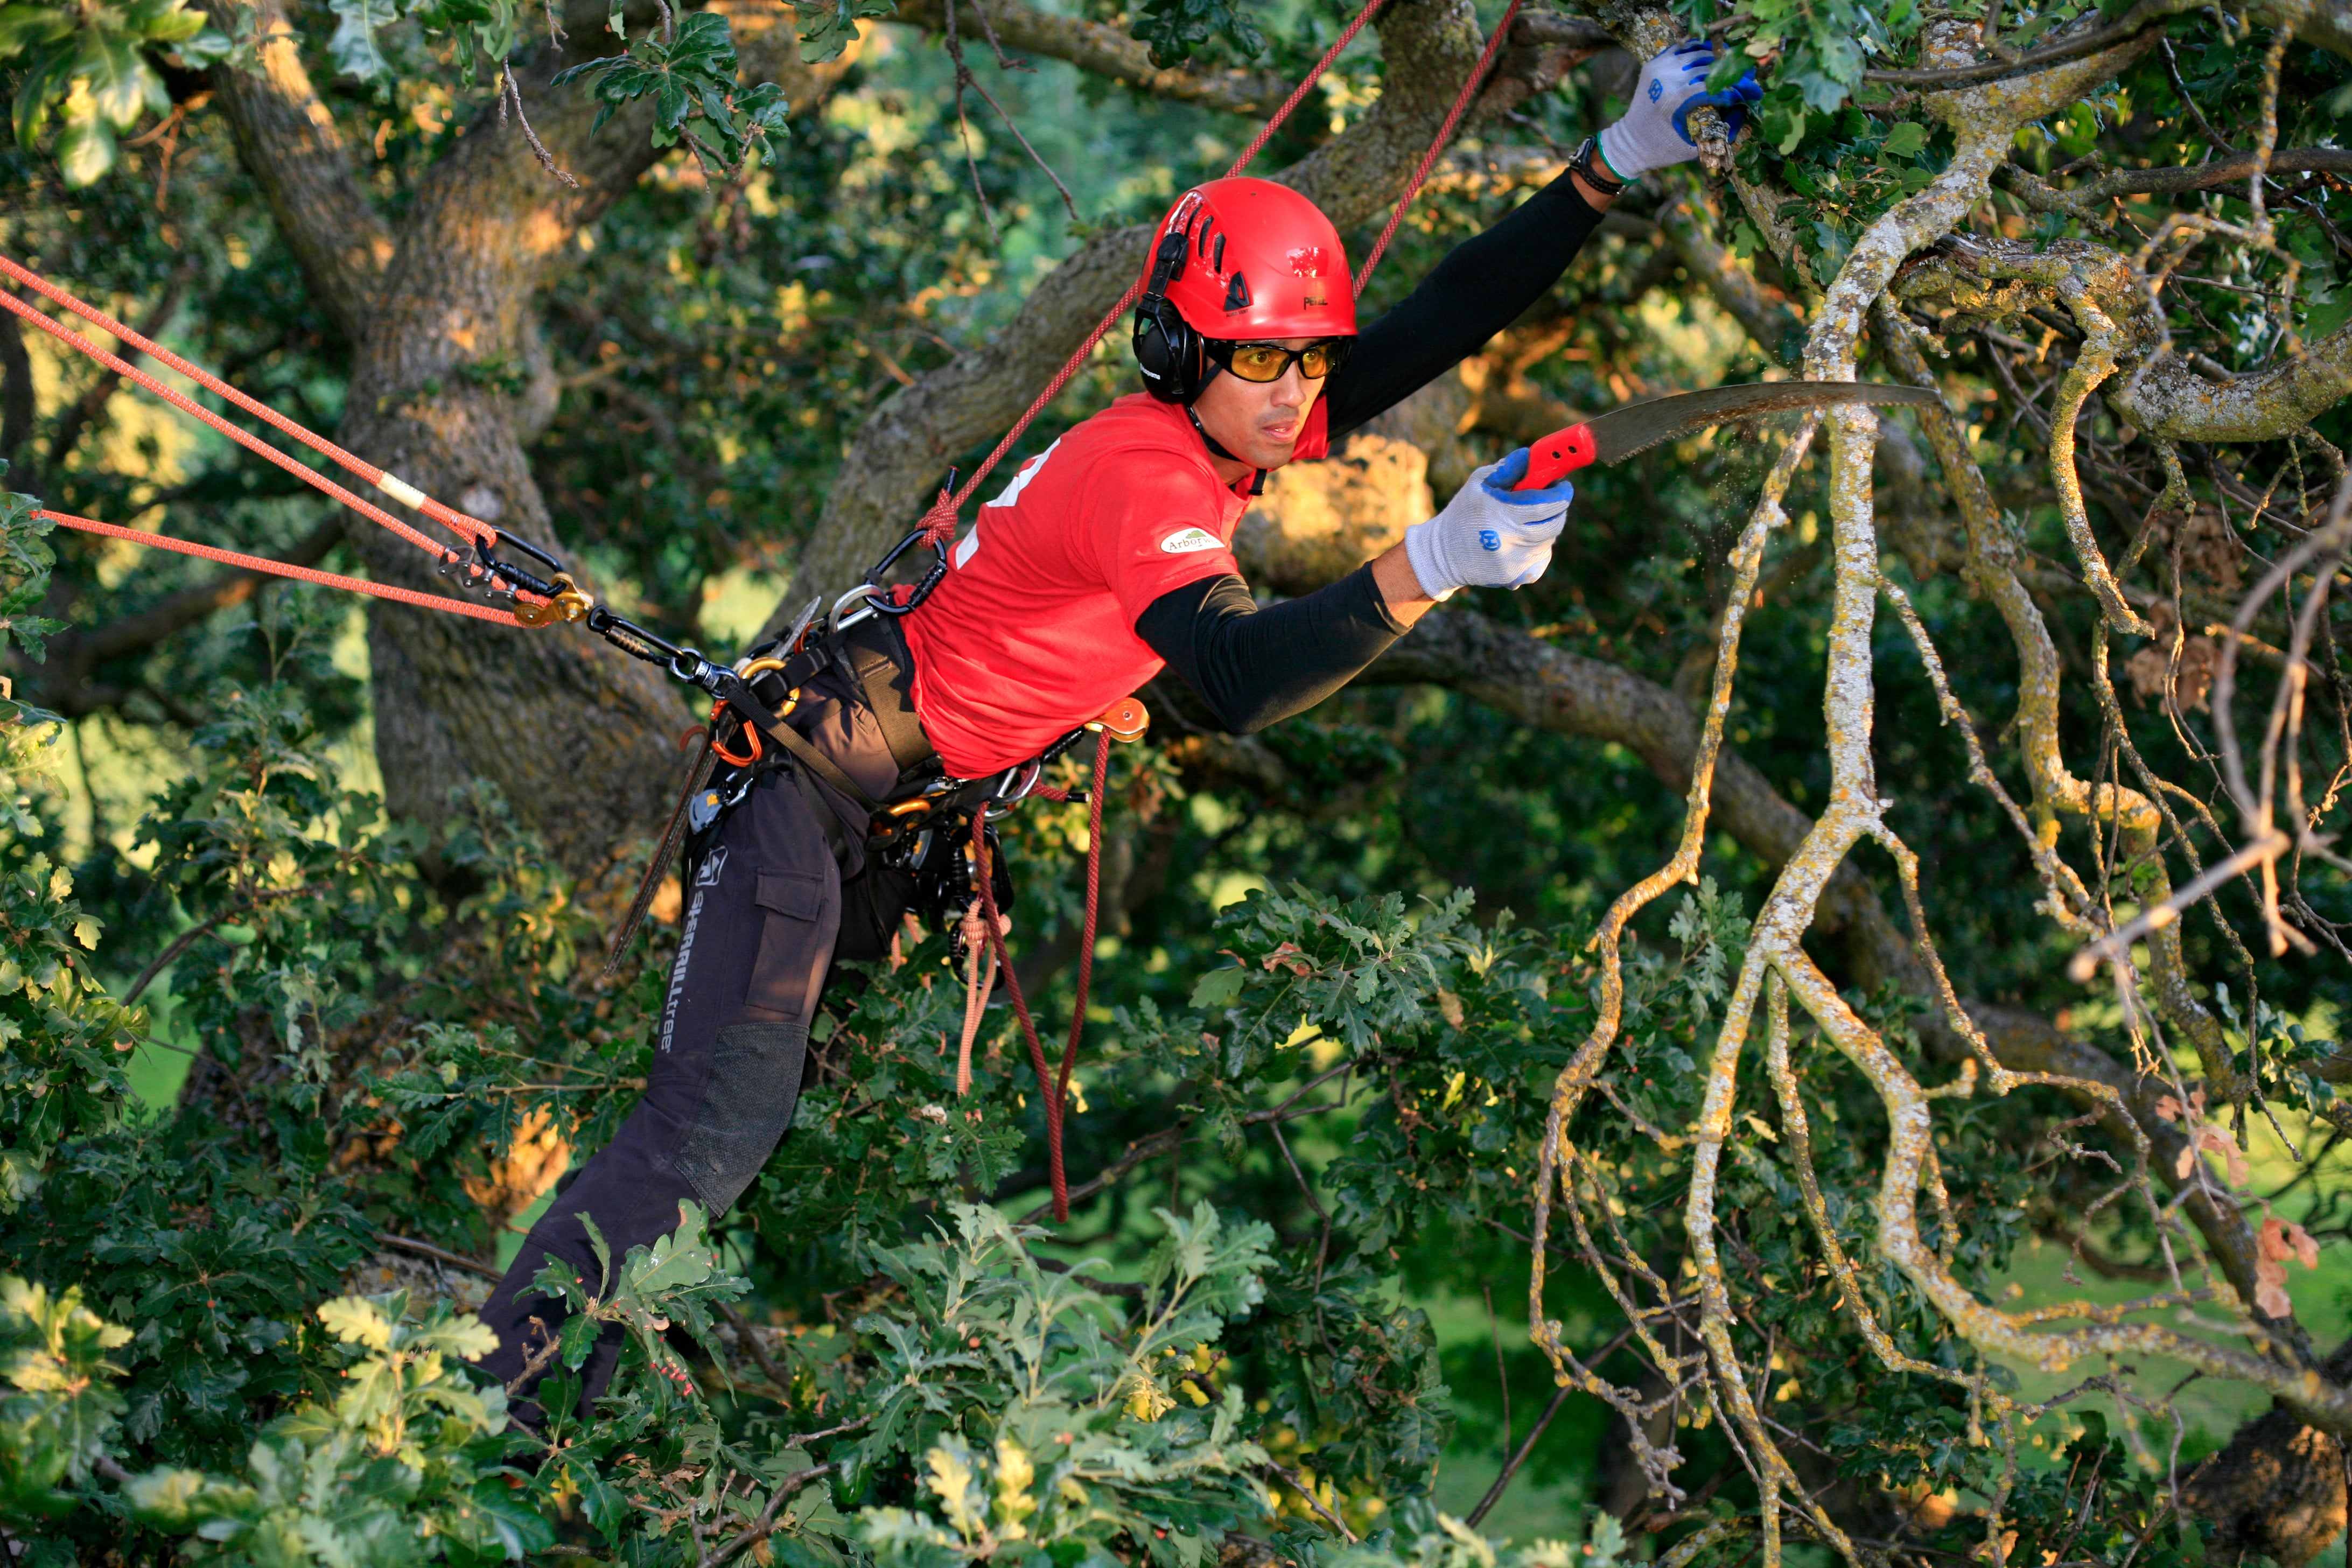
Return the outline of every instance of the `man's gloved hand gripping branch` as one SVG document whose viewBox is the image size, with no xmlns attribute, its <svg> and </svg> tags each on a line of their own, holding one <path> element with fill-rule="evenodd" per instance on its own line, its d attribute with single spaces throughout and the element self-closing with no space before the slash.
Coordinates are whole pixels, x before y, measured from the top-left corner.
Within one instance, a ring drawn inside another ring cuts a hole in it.
<svg viewBox="0 0 2352 1568">
<path fill-rule="evenodd" d="M 1750 70 L 1730 87 L 1710 94 L 1704 87 L 1717 58 L 1715 46 L 1707 40 L 1688 40 L 1670 47 L 1645 64 L 1627 115 L 1599 133 L 1600 157 L 1619 182 L 1630 182 L 1657 170 L 1690 161 L 1697 156 L 1696 142 L 1688 124 L 1689 114 L 1704 105 L 1722 110 L 1727 133 L 1735 138 L 1744 123 L 1748 106 L 1760 100 L 1761 89 Z"/>
</svg>

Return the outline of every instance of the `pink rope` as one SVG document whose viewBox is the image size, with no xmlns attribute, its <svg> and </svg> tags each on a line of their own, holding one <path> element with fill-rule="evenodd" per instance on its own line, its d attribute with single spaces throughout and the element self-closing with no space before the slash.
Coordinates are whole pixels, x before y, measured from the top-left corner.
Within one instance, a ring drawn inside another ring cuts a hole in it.
<svg viewBox="0 0 2352 1568">
<path fill-rule="evenodd" d="M 42 509 L 33 515 L 70 529 L 124 540 L 245 569 L 353 592 L 409 605 L 457 613 L 478 619 L 511 626 L 519 624 L 510 611 L 323 571 Z"/>
<path fill-rule="evenodd" d="M 995 447 L 952 493 L 943 488 L 920 521 L 926 544 L 942 543 L 956 529 L 962 507 L 1035 419 L 1061 392 L 1094 350 L 1140 297 L 1144 284 L 1139 278 L 1094 328 Z M 1369 0 L 1272 115 L 1227 171 L 1226 179 L 1241 174 L 1335 61 L 1376 14 L 1384 0 Z"/>
<path fill-rule="evenodd" d="M 1417 196 L 1435 162 L 1450 140 L 1454 129 L 1487 75 L 1522 2 L 1512 0 L 1453 104 L 1438 133 L 1412 175 L 1355 281 L 1355 295 L 1360 299 L 1371 275 L 1389 247 L 1405 214 Z"/>
</svg>

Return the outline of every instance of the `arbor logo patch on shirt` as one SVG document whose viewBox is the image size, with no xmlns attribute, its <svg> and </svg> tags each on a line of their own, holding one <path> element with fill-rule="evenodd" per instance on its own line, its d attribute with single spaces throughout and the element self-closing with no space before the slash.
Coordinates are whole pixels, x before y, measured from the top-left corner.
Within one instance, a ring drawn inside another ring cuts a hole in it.
<svg viewBox="0 0 2352 1568">
<path fill-rule="evenodd" d="M 1223 549 L 1223 542 L 1215 535 L 1197 526 L 1183 529 L 1166 536 L 1160 542 L 1159 548 L 1162 552 L 1173 554 Z"/>
</svg>

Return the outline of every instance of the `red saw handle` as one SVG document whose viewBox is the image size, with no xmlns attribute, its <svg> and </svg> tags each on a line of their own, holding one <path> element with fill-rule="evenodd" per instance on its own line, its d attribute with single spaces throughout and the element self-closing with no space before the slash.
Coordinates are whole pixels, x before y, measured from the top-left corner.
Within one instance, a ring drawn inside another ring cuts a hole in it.
<svg viewBox="0 0 2352 1568">
<path fill-rule="evenodd" d="M 1530 445 L 1528 476 L 1513 488 L 1517 491 L 1547 489 L 1558 483 L 1565 476 L 1596 461 L 1597 447 L 1589 424 L 1580 424 L 1564 428 Z"/>
</svg>

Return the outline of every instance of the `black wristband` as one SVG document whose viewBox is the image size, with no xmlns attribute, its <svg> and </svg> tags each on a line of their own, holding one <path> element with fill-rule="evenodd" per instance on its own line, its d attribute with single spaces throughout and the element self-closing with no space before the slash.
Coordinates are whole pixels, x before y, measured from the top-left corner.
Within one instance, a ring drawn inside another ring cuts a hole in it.
<svg viewBox="0 0 2352 1568">
<path fill-rule="evenodd" d="M 1631 182 L 1614 180 L 1598 172 L 1593 163 L 1598 148 L 1598 137 L 1589 135 L 1571 156 L 1567 166 L 1570 171 L 1581 178 L 1601 195 L 1611 197 L 1620 195 Z"/>
</svg>

